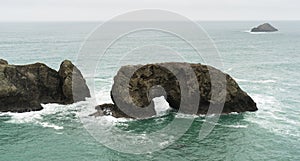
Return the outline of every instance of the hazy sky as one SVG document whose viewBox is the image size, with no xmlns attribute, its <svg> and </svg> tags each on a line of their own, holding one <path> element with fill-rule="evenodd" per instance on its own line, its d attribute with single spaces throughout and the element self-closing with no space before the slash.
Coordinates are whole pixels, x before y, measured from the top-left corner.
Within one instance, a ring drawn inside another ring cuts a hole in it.
<svg viewBox="0 0 300 161">
<path fill-rule="evenodd" d="M 0 0 L 0 21 L 83 21 L 108 20 L 113 17 L 128 11 L 147 8 L 164 9 L 176 12 L 189 18 L 195 20 L 300 20 L 300 0 Z"/>
</svg>

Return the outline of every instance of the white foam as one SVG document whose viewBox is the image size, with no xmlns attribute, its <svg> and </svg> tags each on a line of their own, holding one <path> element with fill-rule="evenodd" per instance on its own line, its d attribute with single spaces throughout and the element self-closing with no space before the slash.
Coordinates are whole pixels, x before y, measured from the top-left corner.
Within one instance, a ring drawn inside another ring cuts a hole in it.
<svg viewBox="0 0 300 161">
<path fill-rule="evenodd" d="M 132 119 L 122 118 L 116 118 L 112 116 L 90 117 L 89 115 L 95 112 L 95 106 L 99 104 L 108 103 L 112 103 L 110 96 L 110 91 L 108 87 L 104 87 L 96 93 L 96 98 L 88 98 L 87 101 L 80 102 L 69 105 L 49 104 L 42 104 L 43 110 L 39 111 L 35 111 L 22 113 L 14 113 L 8 112 L 4 113 L 0 113 L 0 116 L 11 116 L 10 120 L 6 121 L 8 123 L 21 124 L 25 124 L 27 123 L 39 125 L 46 128 L 52 128 L 56 130 L 61 130 L 65 127 L 57 125 L 45 120 L 43 116 L 51 115 L 55 115 L 55 118 L 59 119 L 61 118 L 65 118 L 68 114 L 72 113 L 78 116 L 78 121 L 83 121 L 80 119 L 84 119 L 86 121 L 99 123 L 104 126 L 111 126 L 123 122 L 132 121 Z M 158 116 L 164 115 L 169 108 L 169 105 L 162 96 L 154 99 L 155 106 Z"/>
<path fill-rule="evenodd" d="M 163 141 L 165 142 L 161 142 L 160 145 L 162 147 L 164 147 L 170 143 L 169 141 Z"/>
<path fill-rule="evenodd" d="M 212 114 L 208 115 L 204 114 L 196 114 L 198 115 L 192 114 L 194 115 L 189 114 L 177 113 L 175 117 L 178 118 L 183 118 L 192 119 L 200 117 L 200 118 L 204 118 L 208 117 L 206 118 L 211 118 L 216 116 L 220 116 L 221 115 Z M 236 112 L 232 112 L 228 114 L 220 114 L 223 115 L 238 115 L 241 113 Z"/>
<path fill-rule="evenodd" d="M 100 91 L 95 94 L 97 104 L 112 103 L 111 97 L 110 94 L 110 89 L 105 87 L 103 87 L 103 88 L 99 90 Z"/>
<path fill-rule="evenodd" d="M 196 115 L 186 114 L 180 113 L 176 113 L 175 118 L 191 119 L 192 119 L 200 117 L 205 117 L 205 115 Z"/>
<path fill-rule="evenodd" d="M 56 124 L 52 124 L 45 122 L 39 122 L 40 125 L 46 128 L 52 128 L 56 130 L 60 130 L 64 128 L 65 127 L 54 125 Z"/>
<path fill-rule="evenodd" d="M 244 30 L 240 32 L 250 33 L 252 31 L 250 30 Z"/>
<path fill-rule="evenodd" d="M 157 116 L 165 115 L 170 108 L 169 103 L 165 100 L 164 96 L 159 97 L 153 98 L 154 106 L 155 106 L 155 110 L 157 114 Z"/>
<path fill-rule="evenodd" d="M 99 104 L 98 103 L 95 98 L 89 98 L 85 103 L 84 108 L 80 108 L 82 109 L 77 112 L 77 115 L 82 123 L 85 124 L 90 124 L 99 125 L 105 127 L 110 127 L 116 124 L 128 121 L 130 121 L 133 119 L 123 118 L 116 118 L 112 116 L 104 116 L 94 117 L 88 116 L 91 114 L 96 112 L 95 108 L 94 107 Z M 108 100 L 104 100 L 100 99 L 100 102 L 105 103 L 109 103 Z M 104 93 L 98 93 L 97 96 L 104 95 L 105 91 L 99 91 Z M 101 98 L 103 98 L 102 96 Z"/>
<path fill-rule="evenodd" d="M 82 104 L 82 102 L 80 103 L 78 103 L 70 105 L 47 104 L 42 104 L 43 108 L 44 109 L 40 111 L 36 111 L 21 113 L 13 113 L 9 112 L 5 113 L 1 113 L 2 117 L 4 115 L 10 116 L 12 118 L 9 120 L 5 122 L 9 123 L 20 124 L 26 123 L 30 123 L 38 125 L 40 125 L 43 127 L 48 128 L 52 128 L 56 130 L 60 130 L 64 128 L 61 126 L 56 125 L 52 123 L 46 122 L 43 118 L 43 116 L 51 115 L 56 114 L 57 116 L 57 118 L 62 117 L 66 116 L 65 115 L 71 113 L 68 111 L 73 111 L 77 109 L 80 104 Z"/>
<path fill-rule="evenodd" d="M 241 32 L 252 34 L 255 35 L 259 35 L 272 34 L 276 34 L 281 33 L 279 31 L 275 32 L 251 32 L 251 30 L 245 30 Z"/>
<path fill-rule="evenodd" d="M 239 113 L 237 112 L 233 112 L 229 113 L 229 115 L 239 115 Z"/>
<path fill-rule="evenodd" d="M 220 125 L 222 126 L 232 128 L 247 128 L 249 126 L 245 125 Z"/>
<path fill-rule="evenodd" d="M 299 136 L 300 134 L 298 127 L 300 126 L 300 122 L 291 119 L 286 117 L 287 112 L 283 109 L 280 107 L 284 106 L 274 97 L 265 95 L 257 94 L 252 95 L 252 96 L 258 107 L 258 111 L 254 113 L 248 115 L 247 114 L 245 119 L 251 122 L 259 125 L 259 126 L 277 134 L 285 136 L 286 135 L 295 136 Z"/>
<path fill-rule="evenodd" d="M 263 83 L 261 84 L 268 83 L 276 83 L 276 80 L 247 80 L 243 79 L 233 78 L 238 82 L 243 82 L 258 83 Z"/>
</svg>

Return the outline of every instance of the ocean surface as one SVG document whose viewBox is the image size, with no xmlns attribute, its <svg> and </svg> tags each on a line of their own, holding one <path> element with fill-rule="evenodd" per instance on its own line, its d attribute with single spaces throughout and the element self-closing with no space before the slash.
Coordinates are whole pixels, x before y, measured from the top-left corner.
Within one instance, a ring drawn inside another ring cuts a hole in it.
<svg viewBox="0 0 300 161">
<path fill-rule="evenodd" d="M 242 89 L 248 93 L 257 104 L 259 111 L 252 113 L 222 115 L 209 135 L 203 139 L 199 139 L 199 130 L 206 120 L 204 116 L 192 116 L 172 113 L 167 110 L 168 106 L 164 100 L 160 100 L 155 104 L 159 114 L 155 117 L 144 120 L 135 120 L 117 119 L 112 117 L 90 118 L 102 123 L 99 128 L 109 130 L 118 129 L 127 132 L 143 136 L 163 128 L 177 118 L 184 120 L 193 120 L 192 125 L 183 136 L 173 142 L 166 141 L 169 146 L 156 151 L 140 154 L 126 153 L 114 150 L 99 142 L 98 139 L 104 142 L 115 142 L 120 138 L 107 137 L 95 139 L 86 129 L 80 117 L 82 113 L 89 115 L 88 111 L 93 111 L 94 107 L 89 104 L 89 100 L 70 105 L 45 104 L 42 111 L 23 113 L 0 113 L 0 161 L 19 160 L 29 161 L 56 160 L 72 161 L 77 160 L 98 160 L 102 161 L 115 160 L 257 160 L 300 160 L 300 80 L 300 21 L 276 21 L 270 23 L 280 30 L 279 32 L 253 34 L 248 31 L 262 22 L 251 22 L 198 22 L 207 33 L 218 50 L 223 64 L 221 70 L 229 74 L 236 79 Z M 42 62 L 57 70 L 61 62 L 66 59 L 75 62 L 86 39 L 100 23 L 95 22 L 15 23 L 0 23 L 0 58 L 5 59 L 11 64 L 26 64 L 38 62 Z M 114 76 L 121 65 L 153 62 L 182 61 L 206 64 L 205 61 L 192 53 L 191 49 L 173 36 L 163 33 L 151 31 L 144 31 L 125 36 L 107 50 L 107 55 L 101 58 L 94 75 L 84 74 L 90 85 L 94 82 L 95 88 L 95 98 L 98 103 L 107 103 L 111 102 L 109 94 Z M 123 53 L 137 42 L 141 45 L 153 44 L 170 46 L 177 51 L 179 55 L 163 49 L 147 47 L 127 53 Z M 142 137 L 134 140 L 136 144 L 144 141 Z M 120 143 L 120 147 L 124 146 Z"/>
</svg>

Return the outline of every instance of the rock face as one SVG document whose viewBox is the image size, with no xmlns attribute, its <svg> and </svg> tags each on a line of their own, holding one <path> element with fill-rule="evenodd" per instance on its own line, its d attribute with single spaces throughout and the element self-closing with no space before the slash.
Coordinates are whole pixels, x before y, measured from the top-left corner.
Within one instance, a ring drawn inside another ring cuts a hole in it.
<svg viewBox="0 0 300 161">
<path fill-rule="evenodd" d="M 114 78 L 114 83 L 111 92 L 111 97 L 113 101 L 116 105 L 105 105 L 100 106 L 102 111 L 104 109 L 114 112 L 111 114 L 116 117 L 129 117 L 140 118 L 149 117 L 155 115 L 154 103 L 153 103 L 152 98 L 164 95 L 166 100 L 173 109 L 178 110 L 182 104 L 183 98 L 185 102 L 192 102 L 197 99 L 194 94 L 198 94 L 198 98 L 200 95 L 199 105 L 194 112 L 198 114 L 206 114 L 210 104 L 214 107 L 214 105 L 219 105 L 225 102 L 222 113 L 238 112 L 253 111 L 257 110 L 256 104 L 238 85 L 229 75 L 221 72 L 221 71 L 206 65 L 182 63 L 162 63 L 160 64 L 154 64 L 130 66 L 123 66 Z M 195 74 L 197 83 L 190 83 L 193 82 L 191 77 L 184 78 L 184 83 L 185 81 L 189 90 L 186 94 L 185 92 L 185 97 L 181 97 L 182 90 L 180 86 L 180 82 L 176 79 L 181 77 L 183 69 L 186 65 L 189 65 Z M 211 94 L 212 96 L 211 90 L 212 86 L 211 75 L 214 75 L 217 97 L 212 101 Z M 196 107 L 192 107 L 192 103 L 186 103 L 180 112 L 193 114 L 192 110 Z M 221 83 L 222 76 L 226 82 L 227 83 Z M 172 68 L 172 72 L 168 70 L 170 66 Z M 115 106 L 120 104 L 122 107 Z M 221 97 L 222 92 L 224 97 Z M 195 92 L 197 89 L 198 93 Z M 140 111 L 139 109 L 144 109 Z"/>
<path fill-rule="evenodd" d="M 5 112 L 9 111 L 14 112 L 22 112 L 33 111 L 42 109 L 41 103 L 51 103 L 68 104 L 76 102 L 85 100 L 85 97 L 90 97 L 89 90 L 79 70 L 69 61 L 64 61 L 61 65 L 59 72 L 52 69 L 41 63 L 37 63 L 28 65 L 10 65 L 5 61 L 0 60 L 0 112 Z M 72 88 L 76 90 L 80 90 L 82 92 L 80 94 L 73 97 L 72 92 Z M 72 79 L 75 79 L 74 84 L 72 84 Z M 74 74 L 71 72 L 74 71 Z"/>
<path fill-rule="evenodd" d="M 71 61 L 66 60 L 64 61 L 63 61 L 58 72 L 58 73 L 62 80 L 62 92 L 64 96 L 64 103 L 70 104 L 76 102 L 80 101 L 85 100 L 86 97 L 90 97 L 90 93 L 88 88 L 86 84 L 86 82 L 78 68 L 71 63 Z"/>
<path fill-rule="evenodd" d="M 265 24 L 259 25 L 259 26 L 252 29 L 251 32 L 275 32 L 279 30 L 277 29 L 268 23 L 263 23 Z"/>
</svg>

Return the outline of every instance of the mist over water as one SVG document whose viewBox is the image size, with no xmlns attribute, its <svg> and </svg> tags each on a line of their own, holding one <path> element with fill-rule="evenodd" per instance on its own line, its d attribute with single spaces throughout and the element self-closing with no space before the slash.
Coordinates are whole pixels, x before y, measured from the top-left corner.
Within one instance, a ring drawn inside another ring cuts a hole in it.
<svg viewBox="0 0 300 161">
<path fill-rule="evenodd" d="M 199 22 L 215 43 L 223 60 L 224 67 L 223 71 L 231 75 L 239 84 L 256 102 L 259 110 L 254 113 L 250 113 L 223 115 L 210 135 L 202 141 L 198 140 L 199 130 L 205 120 L 204 116 L 199 117 L 172 113 L 168 111 L 168 104 L 158 97 L 155 106 L 159 112 L 158 116 L 144 120 L 117 119 L 109 116 L 98 118 L 102 124 L 104 130 L 117 129 L 139 134 L 147 134 L 163 128 L 175 118 L 188 119 L 196 118 L 186 134 L 166 149 L 151 153 L 142 155 L 127 154 L 114 151 L 100 144 L 84 129 L 79 118 L 80 113 L 90 114 L 95 108 L 88 105 L 90 100 L 70 105 L 44 104 L 44 110 L 26 113 L 0 113 L 0 160 L 140 160 L 261 160 L 300 160 L 300 117 L 299 101 L 300 57 L 300 22 L 294 21 L 284 21 L 271 23 L 281 31 L 275 33 L 253 34 L 246 32 L 262 22 Z M 66 59 L 76 62 L 77 53 L 88 35 L 99 23 L 0 23 L 0 58 L 6 59 L 10 64 L 25 64 L 37 62 L 42 62 L 57 70 L 61 62 Z M 111 102 L 109 94 L 114 76 L 121 65 L 130 64 L 139 64 L 152 62 L 183 61 L 206 64 L 201 58 L 195 56 L 189 48 L 173 37 L 164 33 L 149 31 L 145 31 L 132 34 L 122 39 L 108 49 L 108 53 L 97 66 L 96 75 L 85 75 L 89 83 L 91 78 L 95 78 L 95 87 L 96 99 L 99 104 Z M 178 56 L 168 49 L 161 49 L 159 53 L 151 47 L 140 48 L 129 53 L 119 62 L 122 51 L 143 38 L 145 44 L 167 44 L 180 51 Z"/>
</svg>

